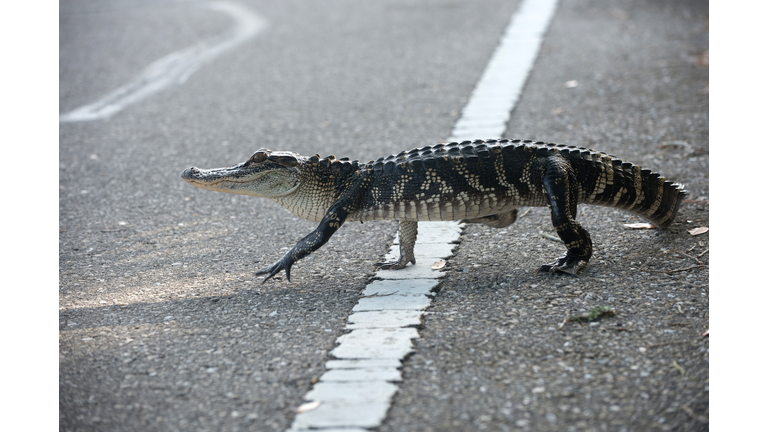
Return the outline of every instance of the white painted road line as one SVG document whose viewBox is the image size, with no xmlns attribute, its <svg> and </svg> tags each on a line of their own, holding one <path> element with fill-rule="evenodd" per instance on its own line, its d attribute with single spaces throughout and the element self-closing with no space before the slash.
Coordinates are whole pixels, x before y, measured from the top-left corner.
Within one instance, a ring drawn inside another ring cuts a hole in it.
<svg viewBox="0 0 768 432">
<path fill-rule="evenodd" d="M 542 40 L 557 7 L 557 0 L 527 0 L 522 2 L 504 33 L 497 48 L 478 82 L 467 104 L 462 111 L 462 115 L 455 125 L 449 141 L 457 141 L 501 137 L 505 131 L 512 110 L 516 104 L 538 53 Z"/>
<path fill-rule="evenodd" d="M 398 387 L 393 383 L 402 381 L 400 368 L 402 359 L 413 350 L 412 340 L 419 337 L 415 326 L 420 325 L 423 312 L 431 303 L 429 296 L 445 273 L 431 269 L 433 263 L 450 256 L 463 229 L 458 222 L 420 222 L 417 245 L 416 264 L 397 271 L 378 271 L 378 277 L 409 273 L 409 278 L 390 278 L 374 281 L 362 293 L 365 297 L 359 300 L 348 320 L 346 328 L 352 331 L 337 338 L 338 345 L 330 353 L 336 359 L 328 362 L 319 383 L 305 396 L 305 400 L 321 402 L 317 409 L 297 414 L 290 431 L 322 430 L 326 432 L 338 429 L 346 432 L 377 427 L 384 419 Z M 395 243 L 389 258 L 395 259 L 400 249 Z"/>
<path fill-rule="evenodd" d="M 173 85 L 183 84 L 188 78 L 204 64 L 222 53 L 255 36 L 268 26 L 266 20 L 250 10 L 238 4 L 227 1 L 205 3 L 203 6 L 226 14 L 233 18 L 235 24 L 231 31 L 216 37 L 196 43 L 184 49 L 170 54 L 150 64 L 134 79 L 93 103 L 60 115 L 59 122 L 89 121 L 108 118 L 126 107 Z"/>
<path fill-rule="evenodd" d="M 338 346 L 330 352 L 337 360 L 329 361 L 319 383 L 305 396 L 305 400 L 320 403 L 315 410 L 298 413 L 289 432 L 301 432 L 310 430 L 360 432 L 381 426 L 397 388 L 394 383 L 402 381 L 400 370 L 402 359 L 413 350 L 412 340 L 420 337 L 415 327 L 420 324 L 423 313 L 431 304 L 430 294 L 444 274 L 432 268 L 433 262 L 450 257 L 464 227 L 456 222 L 419 222 L 419 231 L 415 248 L 416 264 L 397 271 L 378 271 L 376 280 L 367 286 L 349 318 L 346 328 L 352 331 L 337 338 Z M 524 0 L 513 17 L 454 129 L 450 141 L 480 138 L 497 138 L 503 136 L 511 111 L 516 103 L 537 55 L 543 38 L 557 6 L 557 0 Z M 394 260 L 400 255 L 396 240 L 386 260 Z"/>
</svg>

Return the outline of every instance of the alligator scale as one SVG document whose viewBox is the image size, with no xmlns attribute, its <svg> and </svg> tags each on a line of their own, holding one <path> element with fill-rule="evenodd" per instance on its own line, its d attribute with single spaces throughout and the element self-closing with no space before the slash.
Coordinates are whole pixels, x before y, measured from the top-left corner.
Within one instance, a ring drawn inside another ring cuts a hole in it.
<svg viewBox="0 0 768 432">
<path fill-rule="evenodd" d="M 656 173 L 610 155 L 581 147 L 550 143 L 504 139 L 467 141 L 423 147 L 365 163 L 316 155 L 308 157 L 291 152 L 259 149 L 245 162 L 231 167 L 207 170 L 192 167 L 182 172 L 182 178 L 194 186 L 209 190 L 266 197 L 281 205 L 297 216 L 320 223 L 317 228 L 301 240 L 278 261 L 255 274 L 266 275 L 265 282 L 283 269 L 289 281 L 292 264 L 324 245 L 345 221 L 399 220 L 400 226 L 400 258 L 396 261 L 375 264 L 382 269 L 399 269 L 415 262 L 414 253 L 418 221 L 439 221 L 458 220 L 500 228 L 514 223 L 519 207 L 549 206 L 554 227 L 568 250 L 556 260 L 539 268 L 538 272 L 560 272 L 574 274 L 588 262 L 593 253 L 590 235 L 576 220 L 577 204 L 590 204 L 619 208 L 643 217 L 659 227 L 668 227 L 674 219 L 682 200 L 687 194 L 680 184 L 674 183 Z"/>
</svg>

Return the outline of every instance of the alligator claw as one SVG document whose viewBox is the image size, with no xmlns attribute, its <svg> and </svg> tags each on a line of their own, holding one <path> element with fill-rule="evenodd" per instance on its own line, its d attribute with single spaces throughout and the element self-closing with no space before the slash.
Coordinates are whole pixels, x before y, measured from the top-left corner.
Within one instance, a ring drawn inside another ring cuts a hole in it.
<svg viewBox="0 0 768 432">
<path fill-rule="evenodd" d="M 396 261 L 379 262 L 374 264 L 375 267 L 380 270 L 396 270 L 404 268 L 408 265 L 408 263 L 416 264 L 416 260 L 412 253 L 401 254 L 400 258 Z"/>
<path fill-rule="evenodd" d="M 587 261 L 581 259 L 567 252 L 564 255 L 552 262 L 539 267 L 536 272 L 537 274 L 541 272 L 550 274 L 559 273 L 565 273 L 574 276 L 587 265 Z"/>
<path fill-rule="evenodd" d="M 374 265 L 377 269 L 382 270 L 396 270 L 404 268 L 407 264 L 409 262 L 402 263 L 399 261 L 391 261 L 387 262 L 382 262 L 374 263 Z"/>
<path fill-rule="evenodd" d="M 280 260 L 276 262 L 270 266 L 262 269 L 256 272 L 255 275 L 259 276 L 260 275 L 269 274 L 264 280 L 262 284 L 273 277 L 282 270 L 285 270 L 286 278 L 290 282 L 290 271 L 293 263 L 286 255 Z"/>
</svg>

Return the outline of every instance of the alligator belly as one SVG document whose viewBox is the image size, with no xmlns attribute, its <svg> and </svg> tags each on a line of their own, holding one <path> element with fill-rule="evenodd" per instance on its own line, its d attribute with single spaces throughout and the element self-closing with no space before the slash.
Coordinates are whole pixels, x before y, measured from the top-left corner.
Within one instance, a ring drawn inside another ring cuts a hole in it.
<svg viewBox="0 0 768 432">
<path fill-rule="evenodd" d="M 416 200 L 402 201 L 391 203 L 384 203 L 349 214 L 348 219 L 365 221 L 380 220 L 429 221 L 444 221 L 470 219 L 503 213 L 507 213 L 522 206 L 545 206 L 546 203 L 543 196 L 534 199 L 522 200 L 511 197 L 501 197 L 491 194 L 469 196 L 460 194 L 452 198 L 441 200 L 435 197 Z"/>
</svg>

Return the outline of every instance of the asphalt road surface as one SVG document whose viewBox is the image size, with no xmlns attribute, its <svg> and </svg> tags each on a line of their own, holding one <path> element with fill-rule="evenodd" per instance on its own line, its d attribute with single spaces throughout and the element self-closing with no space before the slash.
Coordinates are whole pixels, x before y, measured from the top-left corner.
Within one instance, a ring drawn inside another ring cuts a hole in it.
<svg viewBox="0 0 768 432">
<path fill-rule="evenodd" d="M 397 222 L 345 224 L 323 248 L 294 266 L 290 283 L 282 275 L 262 285 L 254 271 L 272 263 L 315 226 L 267 200 L 196 190 L 178 177 L 187 166 L 220 167 L 242 162 L 260 147 L 367 160 L 446 139 L 517 5 L 517 1 L 357 1 L 97 2 L 65 0 L 60 3 L 60 148 L 59 425 L 61 431 L 286 430 L 325 364 L 353 306 L 393 241 Z M 555 234 L 545 208 L 533 208 L 507 229 L 468 226 L 402 370 L 403 382 L 379 431 L 520 430 L 708 431 L 709 399 L 709 233 L 693 235 L 690 230 L 709 227 L 708 4 L 700 1 L 564 0 L 560 4 L 505 136 L 568 143 L 612 153 L 685 184 L 691 195 L 670 230 L 636 230 L 623 224 L 644 222 L 620 210 L 580 207 L 579 220 L 591 233 L 597 252 L 579 278 L 535 276 L 534 269 L 562 253 L 563 245 L 541 234 Z M 617 315 L 588 323 L 563 322 L 607 304 Z M 98 103 L 110 107 L 91 119 L 72 120 L 64 115 Z M 146 92 L 134 100 L 113 93 L 127 85 Z"/>
</svg>

